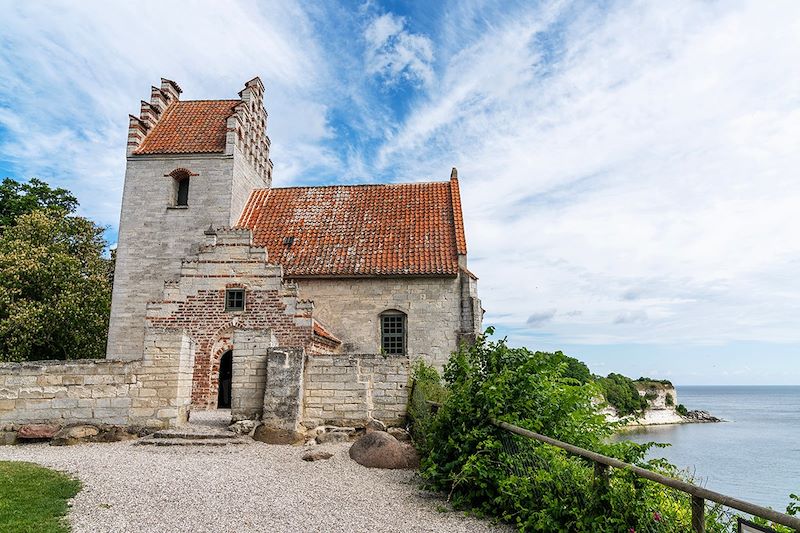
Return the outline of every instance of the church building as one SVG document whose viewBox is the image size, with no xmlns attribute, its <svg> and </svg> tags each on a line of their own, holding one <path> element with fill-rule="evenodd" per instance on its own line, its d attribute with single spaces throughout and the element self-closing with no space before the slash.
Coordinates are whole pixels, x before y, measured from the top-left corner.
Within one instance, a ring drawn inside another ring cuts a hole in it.
<svg viewBox="0 0 800 533">
<path fill-rule="evenodd" d="M 181 101 L 179 84 L 164 78 L 142 105 L 138 116 L 130 116 L 126 170 L 117 250 L 107 360 L 153 362 L 181 352 L 183 371 L 192 376 L 187 411 L 231 407 L 233 419 L 261 418 L 283 428 L 326 423 L 358 423 L 373 417 L 390 422 L 404 416 L 410 365 L 418 358 L 441 367 L 462 342 L 471 342 L 480 331 L 482 312 L 474 275 L 467 269 L 467 250 L 456 169 L 447 181 L 275 188 L 262 81 L 254 77 L 234 99 Z"/>
</svg>

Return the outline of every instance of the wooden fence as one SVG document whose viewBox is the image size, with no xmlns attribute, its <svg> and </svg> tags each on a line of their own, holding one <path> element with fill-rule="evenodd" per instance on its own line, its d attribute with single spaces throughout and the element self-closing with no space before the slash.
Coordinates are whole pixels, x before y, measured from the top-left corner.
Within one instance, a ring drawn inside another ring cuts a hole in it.
<svg viewBox="0 0 800 533">
<path fill-rule="evenodd" d="M 692 530 L 697 533 L 703 533 L 705 529 L 705 500 L 738 510 L 751 515 L 766 519 L 774 523 L 789 527 L 800 533 L 800 518 L 781 513 L 774 510 L 718 493 L 687 482 L 665 476 L 643 468 L 542 435 L 508 423 L 492 419 L 492 424 L 509 432 L 560 448 L 572 454 L 580 456 L 594 462 L 595 468 L 595 477 L 602 483 L 608 483 L 608 467 L 627 470 L 642 478 L 650 480 L 665 486 L 691 495 L 692 523 Z"/>
</svg>

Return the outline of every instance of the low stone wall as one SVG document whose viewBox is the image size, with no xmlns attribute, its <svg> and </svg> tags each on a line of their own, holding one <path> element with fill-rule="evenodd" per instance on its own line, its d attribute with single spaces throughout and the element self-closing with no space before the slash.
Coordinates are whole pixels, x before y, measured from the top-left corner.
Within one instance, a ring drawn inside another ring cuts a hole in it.
<svg viewBox="0 0 800 533">
<path fill-rule="evenodd" d="M 104 360 L 88 360 L 84 361 L 50 361 L 0 364 L 0 423 L 41 423 L 58 421 L 65 423 L 94 422 L 112 424 L 127 424 L 131 402 L 130 390 L 136 385 L 137 378 L 129 364 Z"/>
<path fill-rule="evenodd" d="M 178 424 L 187 418 L 192 382 L 193 354 L 191 341 L 179 331 L 162 331 L 146 336 L 145 356 L 142 360 L 128 362 L 104 360 L 47 361 L 19 363 L 0 363 L 0 424 L 54 423 L 63 425 L 83 423 L 161 427 Z"/>
<path fill-rule="evenodd" d="M 362 426 L 372 417 L 390 425 L 401 424 L 406 414 L 410 380 L 410 358 L 401 356 L 389 356 L 377 354 L 342 354 L 321 356 L 311 355 L 307 357 L 305 372 L 304 409 L 303 425 L 310 427 L 323 424 Z"/>
</svg>

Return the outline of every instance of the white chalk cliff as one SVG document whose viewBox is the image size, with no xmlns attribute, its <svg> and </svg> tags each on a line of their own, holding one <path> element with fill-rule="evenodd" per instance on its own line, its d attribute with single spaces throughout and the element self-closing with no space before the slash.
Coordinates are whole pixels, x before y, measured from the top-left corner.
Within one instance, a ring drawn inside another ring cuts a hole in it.
<svg viewBox="0 0 800 533">
<path fill-rule="evenodd" d="M 625 419 L 629 420 L 628 426 L 678 424 L 691 422 L 676 412 L 675 408 L 679 404 L 675 388 L 671 385 L 663 384 L 659 382 L 634 382 L 639 394 L 648 400 L 648 406 L 642 414 L 625 417 L 619 417 L 614 406 L 608 406 L 601 411 L 611 423 Z"/>
</svg>

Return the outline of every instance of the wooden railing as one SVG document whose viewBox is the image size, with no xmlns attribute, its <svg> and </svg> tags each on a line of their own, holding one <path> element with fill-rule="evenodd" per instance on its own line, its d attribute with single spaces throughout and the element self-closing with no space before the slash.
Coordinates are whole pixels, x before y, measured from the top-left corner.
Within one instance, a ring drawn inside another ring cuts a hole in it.
<svg viewBox="0 0 800 533">
<path fill-rule="evenodd" d="M 491 424 L 515 434 L 533 439 L 564 450 L 572 454 L 583 457 L 594 462 L 596 479 L 607 484 L 609 467 L 627 470 L 642 478 L 650 480 L 665 486 L 691 495 L 692 523 L 692 530 L 697 533 L 703 533 L 705 528 L 705 500 L 738 510 L 751 515 L 766 519 L 774 523 L 792 528 L 800 533 L 800 518 L 781 513 L 765 507 L 724 495 L 684 481 L 668 477 L 646 469 L 542 435 L 508 423 L 492 419 Z"/>
</svg>

